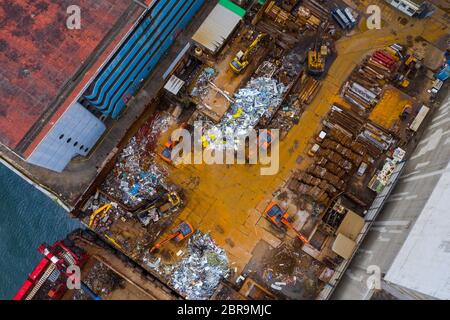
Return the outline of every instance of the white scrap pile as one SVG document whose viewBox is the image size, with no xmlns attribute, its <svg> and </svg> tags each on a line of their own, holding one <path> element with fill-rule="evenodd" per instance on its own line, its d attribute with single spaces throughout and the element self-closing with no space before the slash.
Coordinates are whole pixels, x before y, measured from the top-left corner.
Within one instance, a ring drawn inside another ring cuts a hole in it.
<svg viewBox="0 0 450 320">
<path fill-rule="evenodd" d="M 170 278 L 171 285 L 180 293 L 190 300 L 205 300 L 211 297 L 222 279 L 228 277 L 230 271 L 228 259 L 224 250 L 217 246 L 209 234 L 204 234 L 197 230 L 189 239 L 188 252 L 184 254 L 183 259 L 173 265 L 168 266 L 160 263 L 159 259 L 153 263 L 147 262 L 148 266 Z"/>
<path fill-rule="evenodd" d="M 252 78 L 247 85 L 236 93 L 234 98 L 234 102 L 231 106 L 229 111 L 225 114 L 220 123 L 207 129 L 207 133 L 204 138 L 207 145 L 212 145 L 214 149 L 221 150 L 225 148 L 238 148 L 235 140 L 231 146 L 229 141 L 223 141 L 222 137 L 227 137 L 246 136 L 250 130 L 254 128 L 262 117 L 270 117 L 276 110 L 283 100 L 283 96 L 287 89 L 285 85 L 272 78 L 264 77 Z"/>
<path fill-rule="evenodd" d="M 189 245 L 188 247 L 189 255 L 174 266 L 174 271 L 172 275 L 172 284 L 176 290 L 178 290 L 189 299 L 203 300 L 208 298 L 212 295 L 222 279 L 229 275 L 228 259 L 224 250 L 217 246 L 209 234 L 203 234 L 198 230 L 189 240 Z"/>
</svg>

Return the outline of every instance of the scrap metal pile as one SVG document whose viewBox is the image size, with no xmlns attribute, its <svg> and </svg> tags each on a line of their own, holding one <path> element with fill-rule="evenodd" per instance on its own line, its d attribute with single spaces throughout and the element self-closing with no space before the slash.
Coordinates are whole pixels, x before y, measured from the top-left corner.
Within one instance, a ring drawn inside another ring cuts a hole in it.
<svg viewBox="0 0 450 320">
<path fill-rule="evenodd" d="M 226 255 L 225 250 L 217 246 L 209 234 L 204 234 L 197 230 L 189 239 L 187 251 L 181 260 L 172 265 L 167 265 L 161 264 L 159 259 L 154 263 L 148 263 L 149 267 L 154 268 L 158 272 L 169 279 L 171 285 L 180 293 L 188 299 L 195 300 L 204 300 L 209 298 L 214 292 L 222 279 L 227 278 L 230 272 L 228 259 Z"/>
<path fill-rule="evenodd" d="M 239 141 L 225 141 L 221 138 L 231 136 L 246 136 L 250 130 L 254 128 L 263 117 L 270 118 L 282 101 L 286 90 L 286 86 L 274 79 L 266 77 L 259 77 L 257 78 L 252 78 L 247 85 L 236 93 L 234 98 L 234 102 L 219 124 L 215 125 L 210 124 L 203 141 L 204 145 L 209 146 L 216 150 L 223 150 L 226 148 L 237 149 L 239 145 Z"/>
<path fill-rule="evenodd" d="M 89 273 L 83 278 L 83 282 L 96 293 L 103 297 L 105 297 L 118 288 L 122 287 L 124 283 L 124 279 L 120 277 L 110 269 L 101 262 L 97 262 L 89 271 Z M 73 296 L 73 300 L 87 300 L 90 298 L 81 290 L 76 290 Z"/>
<path fill-rule="evenodd" d="M 323 288 L 324 283 L 317 280 L 326 268 L 322 263 L 300 250 L 289 245 L 284 245 L 273 250 L 266 256 L 264 261 L 265 267 L 262 276 L 265 283 L 270 286 L 271 291 L 276 294 L 281 293 L 286 293 L 289 297 L 289 291 L 301 293 L 302 298 L 307 299 L 315 298 Z"/>
<path fill-rule="evenodd" d="M 154 156 L 153 151 L 159 133 L 167 129 L 171 120 L 170 117 L 161 116 L 151 120 L 140 129 L 138 133 L 134 136 L 120 154 L 117 160 L 114 168 L 108 176 L 102 186 L 102 190 L 115 199 L 125 205 L 131 207 L 137 206 L 147 199 L 149 199 L 157 193 L 157 187 L 165 185 L 165 179 L 166 173 L 154 164 Z"/>
<path fill-rule="evenodd" d="M 365 114 L 373 109 L 380 101 L 384 86 L 393 79 L 399 67 L 400 55 L 400 51 L 404 49 L 396 44 L 383 50 L 376 51 L 354 70 L 349 79 L 344 85 L 342 91 L 342 96 L 350 103 L 357 108 L 357 110 Z"/>
<path fill-rule="evenodd" d="M 288 6 L 287 2 L 283 2 L 281 6 L 278 6 L 276 1 L 271 1 L 265 11 L 266 16 L 279 25 L 293 28 L 295 26 L 303 30 L 305 29 L 316 30 L 322 22 L 328 20 L 329 16 L 329 13 L 327 9 L 319 3 L 313 0 L 303 1 L 303 4 L 293 13 L 294 6 Z"/>
<path fill-rule="evenodd" d="M 214 78 L 216 74 L 216 70 L 212 68 L 208 67 L 204 69 L 203 69 L 194 87 L 191 92 L 191 96 L 194 97 L 199 97 L 206 96 L 208 93 L 210 88 L 209 85 L 210 81 Z"/>
<path fill-rule="evenodd" d="M 366 167 L 374 162 L 374 158 L 378 159 L 394 142 L 393 138 L 353 112 L 334 104 L 324 123 L 327 132 L 325 137 L 318 138 L 315 145 L 317 147 L 311 155 L 315 157 L 316 161 L 304 171 L 294 174 L 287 187 L 296 194 L 305 196 L 326 207 L 332 198 L 343 192 L 348 191 L 348 181 L 362 164 Z"/>
<path fill-rule="evenodd" d="M 280 136 L 282 140 L 294 125 L 298 123 L 301 113 L 303 109 L 300 103 L 297 95 L 289 95 L 286 100 L 276 114 L 270 123 L 270 128 L 275 129 L 280 129 Z"/>
<path fill-rule="evenodd" d="M 329 10 L 321 4 L 313 0 L 308 0 L 303 2 L 301 6 L 298 8 L 297 15 L 297 19 L 299 23 L 305 25 L 309 29 L 313 30 L 317 30 L 322 22 L 329 20 Z"/>
<path fill-rule="evenodd" d="M 321 82 L 303 72 L 304 66 L 298 61 L 302 61 L 301 56 L 293 50 L 293 51 L 282 59 L 282 66 L 277 72 L 275 76 L 278 80 L 286 85 L 289 94 L 270 122 L 270 127 L 280 129 L 282 139 L 299 120 L 301 114 L 306 106 L 311 103 L 313 99 L 319 91 Z M 260 124 L 262 126 L 268 126 L 263 120 Z M 289 89 L 295 87 L 295 91 Z"/>
</svg>

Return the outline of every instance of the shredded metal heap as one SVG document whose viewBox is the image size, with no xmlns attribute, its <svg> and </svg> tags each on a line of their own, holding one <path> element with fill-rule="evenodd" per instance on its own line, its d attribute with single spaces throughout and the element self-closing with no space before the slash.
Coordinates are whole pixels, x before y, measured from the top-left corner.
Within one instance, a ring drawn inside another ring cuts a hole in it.
<svg viewBox="0 0 450 320">
<path fill-rule="evenodd" d="M 238 91 L 235 95 L 234 103 L 231 106 L 229 111 L 224 116 L 219 124 L 208 128 L 208 132 L 205 137 L 209 144 L 213 145 L 214 149 L 222 150 L 225 148 L 237 148 L 236 142 L 231 146 L 217 137 L 242 136 L 246 136 L 258 123 L 262 117 L 270 117 L 281 103 L 285 92 L 287 88 L 283 84 L 272 78 L 264 77 L 252 78 L 246 86 Z"/>
<path fill-rule="evenodd" d="M 144 258 L 144 262 L 151 268 L 168 278 L 172 286 L 181 294 L 190 300 L 205 300 L 211 297 L 218 286 L 221 280 L 228 277 L 230 272 L 228 259 L 224 249 L 218 247 L 209 234 L 204 234 L 200 231 L 197 231 L 189 238 L 188 251 L 180 261 L 172 265 L 167 265 L 162 263 L 160 258 L 152 262 Z"/>
<path fill-rule="evenodd" d="M 154 148 L 155 140 L 162 131 L 166 131 L 172 118 L 163 116 L 150 121 L 145 125 L 141 129 L 130 141 L 119 156 L 114 169 L 109 175 L 104 183 L 103 188 L 106 192 L 127 205 L 135 206 L 141 203 L 145 199 L 149 199 L 157 193 L 157 187 L 165 184 L 165 174 L 159 167 L 154 164 L 152 149 Z"/>
<path fill-rule="evenodd" d="M 193 299 L 198 300 L 203 299 L 207 299 L 212 295 L 222 279 L 229 275 L 228 259 L 224 250 L 217 246 L 209 234 L 203 234 L 198 230 L 189 240 L 188 247 L 189 255 L 174 266 L 174 271 L 172 275 L 172 285 L 189 299 Z"/>
</svg>

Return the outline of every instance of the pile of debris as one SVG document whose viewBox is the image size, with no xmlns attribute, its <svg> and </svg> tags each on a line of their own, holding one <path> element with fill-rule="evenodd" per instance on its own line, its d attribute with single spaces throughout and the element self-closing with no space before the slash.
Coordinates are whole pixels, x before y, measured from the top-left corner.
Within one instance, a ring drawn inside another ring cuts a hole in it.
<svg viewBox="0 0 450 320">
<path fill-rule="evenodd" d="M 329 10 L 323 6 L 319 3 L 313 0 L 303 1 L 302 5 L 298 9 L 297 14 L 298 18 L 297 19 L 298 23 L 305 25 L 308 29 L 316 31 L 319 27 L 322 22 L 329 20 Z"/>
<path fill-rule="evenodd" d="M 123 287 L 124 283 L 124 279 L 120 277 L 110 269 L 101 262 L 97 262 L 92 268 L 87 275 L 82 281 L 93 291 L 99 295 L 103 297 L 108 296 L 112 292 L 118 288 Z M 76 290 L 73 296 L 73 300 L 87 300 L 90 298 L 81 290 Z"/>
<path fill-rule="evenodd" d="M 292 92 L 287 97 L 273 118 L 270 123 L 270 128 L 275 128 L 280 129 L 280 136 L 282 140 L 284 138 L 294 125 L 298 124 L 301 115 L 307 105 L 309 105 L 317 94 L 320 88 L 321 82 L 305 74 L 299 79 L 300 84 L 300 88 L 298 92 Z M 302 70 L 298 71 L 302 73 Z"/>
<path fill-rule="evenodd" d="M 108 176 L 102 186 L 102 190 L 115 199 L 125 205 L 130 207 L 134 207 L 142 203 L 143 201 L 152 197 L 157 193 L 157 187 L 165 184 L 165 175 L 167 174 L 154 164 L 154 154 L 153 152 L 157 137 L 161 131 L 167 130 L 172 120 L 170 116 L 160 116 L 151 120 L 140 129 L 138 133 L 134 136 L 120 154 L 117 160 L 114 168 Z"/>
<path fill-rule="evenodd" d="M 294 174 L 287 187 L 296 194 L 309 198 L 320 205 L 327 206 L 331 200 L 339 194 L 348 191 L 349 186 L 348 182 L 356 171 L 357 176 L 363 176 L 369 167 L 395 143 L 394 139 L 387 133 L 364 119 L 354 112 L 334 103 L 330 112 L 324 122 L 324 129 L 316 138 L 312 147 L 309 152 L 310 156 L 315 157 L 315 162 L 305 170 Z"/>
<path fill-rule="evenodd" d="M 276 294 L 282 292 L 289 295 L 289 292 L 295 292 L 297 298 L 310 299 L 316 297 L 322 289 L 325 283 L 318 281 L 318 280 L 325 267 L 322 263 L 316 260 L 304 252 L 286 244 L 273 250 L 264 260 L 265 268 L 262 276 L 265 282 L 269 285 L 272 292 Z M 299 292 L 301 296 L 297 296 Z"/>
<path fill-rule="evenodd" d="M 278 82 L 274 79 L 266 77 L 259 77 L 257 78 L 252 78 L 246 86 L 242 88 L 235 94 L 234 101 L 229 110 L 224 116 L 219 124 L 208 128 L 206 133 L 203 138 L 204 146 L 211 146 L 216 150 L 233 149 L 237 150 L 239 141 L 224 141 L 223 137 L 244 137 L 257 125 L 261 118 L 271 118 L 274 113 L 282 102 L 286 88 L 283 84 Z"/>
<path fill-rule="evenodd" d="M 187 251 L 182 259 L 178 262 L 172 265 L 161 265 L 159 259 L 154 263 L 148 263 L 149 266 L 168 278 L 171 284 L 177 291 L 188 299 L 193 300 L 205 300 L 211 297 L 222 279 L 228 277 L 230 272 L 228 259 L 224 250 L 217 246 L 209 234 L 204 234 L 197 230 L 190 238 Z"/>
<path fill-rule="evenodd" d="M 327 9 L 314 0 L 304 1 L 297 11 L 293 10 L 295 6 L 287 5 L 289 1 L 283 1 L 280 7 L 277 1 L 271 1 L 266 8 L 265 13 L 266 16 L 280 26 L 287 27 L 293 30 L 296 26 L 300 31 L 309 30 L 317 30 L 321 23 L 329 19 L 329 13 Z"/>
<path fill-rule="evenodd" d="M 191 96 L 194 97 L 200 97 L 205 96 L 208 94 L 209 90 L 209 84 L 212 79 L 216 76 L 216 70 L 212 68 L 208 67 L 204 69 L 203 69 L 194 87 L 191 92 Z"/>
<path fill-rule="evenodd" d="M 365 150 L 373 157 L 377 158 L 391 147 L 395 142 L 394 138 L 384 130 L 365 120 L 357 114 L 335 103 L 332 107 L 331 111 L 324 123 L 325 127 L 331 130 L 340 131 L 344 134 L 356 140 L 360 144 L 354 144 L 353 151 L 360 154 Z"/>
<path fill-rule="evenodd" d="M 291 95 L 287 97 L 287 98 L 285 103 L 281 105 L 281 108 L 277 112 L 270 123 L 270 129 L 280 129 L 280 138 L 283 139 L 295 124 L 298 124 L 303 109 L 298 99 L 297 95 Z"/>
<path fill-rule="evenodd" d="M 314 77 L 307 76 L 302 82 L 302 86 L 300 91 L 298 95 L 300 103 L 306 105 L 310 104 L 317 94 L 321 86 L 321 82 L 313 78 Z"/>
</svg>

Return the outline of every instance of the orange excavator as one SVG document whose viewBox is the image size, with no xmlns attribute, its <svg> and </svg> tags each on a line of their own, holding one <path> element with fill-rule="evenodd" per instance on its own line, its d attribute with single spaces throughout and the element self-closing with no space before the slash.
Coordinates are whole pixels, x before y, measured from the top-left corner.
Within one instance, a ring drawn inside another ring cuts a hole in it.
<svg viewBox="0 0 450 320">
<path fill-rule="evenodd" d="M 161 158 L 165 161 L 170 164 L 173 164 L 172 154 L 172 150 L 181 142 L 182 142 L 182 138 L 179 138 L 181 139 L 175 141 L 170 138 L 168 142 L 164 144 L 164 147 L 160 154 L 159 154 Z M 183 129 L 192 130 L 192 127 L 187 124 L 188 123 L 183 123 L 180 127 L 180 129 Z"/>
<path fill-rule="evenodd" d="M 166 243 L 172 240 L 173 240 L 178 243 L 189 237 L 189 236 L 193 234 L 194 230 L 192 226 L 192 225 L 187 222 L 184 221 L 169 235 L 164 239 L 160 242 L 154 245 L 150 250 L 151 253 L 158 249 Z"/>
<path fill-rule="evenodd" d="M 282 210 L 280 206 L 272 201 L 268 206 L 264 212 L 267 218 L 276 226 L 280 228 L 284 226 L 292 230 L 303 243 L 310 243 L 306 237 L 293 227 L 292 223 L 292 219 L 286 211 Z"/>
</svg>

